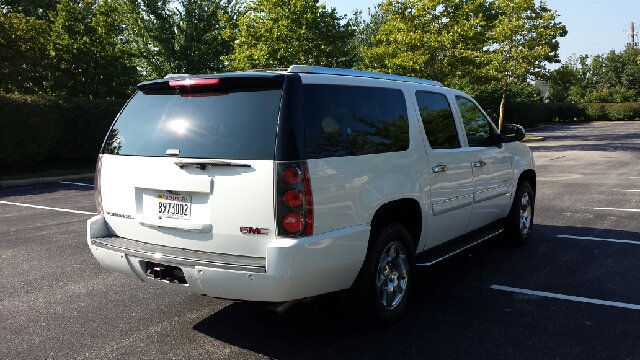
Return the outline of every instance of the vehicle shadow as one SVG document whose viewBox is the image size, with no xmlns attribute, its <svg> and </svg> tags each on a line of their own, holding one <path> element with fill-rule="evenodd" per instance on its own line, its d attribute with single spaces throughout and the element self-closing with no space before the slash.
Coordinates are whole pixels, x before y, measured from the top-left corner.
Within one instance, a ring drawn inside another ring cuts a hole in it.
<svg viewBox="0 0 640 360">
<path fill-rule="evenodd" d="M 336 293 L 320 296 L 310 303 L 296 305 L 280 316 L 264 308 L 264 304 L 256 303 L 236 302 L 213 314 L 194 325 L 193 329 L 205 335 L 231 345 L 273 358 L 287 359 L 338 358 L 405 358 L 444 357 L 462 358 L 479 357 L 499 358 L 497 351 L 506 351 L 502 358 L 509 358 L 508 352 L 535 340 L 530 337 L 516 337 L 518 343 L 504 343 L 503 339 L 495 336 L 509 326 L 503 314 L 496 312 L 495 293 L 489 289 L 490 285 L 507 277 L 524 279 L 533 276 L 540 263 L 549 262 L 576 246 L 558 240 L 556 235 L 563 234 L 577 236 L 640 240 L 640 234 L 635 232 L 565 226 L 536 225 L 535 232 L 529 244 L 523 247 L 509 246 L 505 237 L 498 236 L 430 267 L 418 269 L 413 293 L 406 312 L 400 321 L 389 326 L 365 327 L 354 324 L 340 304 L 340 296 Z M 536 333 L 536 323 L 532 323 L 534 338 Z M 621 256 L 618 252 L 609 256 Z"/>
</svg>

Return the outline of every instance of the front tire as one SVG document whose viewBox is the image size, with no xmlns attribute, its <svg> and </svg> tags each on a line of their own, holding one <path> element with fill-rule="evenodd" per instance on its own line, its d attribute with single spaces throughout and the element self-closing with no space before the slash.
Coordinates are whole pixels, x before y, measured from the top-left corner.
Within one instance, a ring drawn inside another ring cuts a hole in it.
<svg viewBox="0 0 640 360">
<path fill-rule="evenodd" d="M 388 324 L 397 321 L 404 313 L 412 285 L 414 272 L 413 253 L 413 244 L 411 236 L 405 227 L 397 222 L 384 227 L 381 231 L 372 231 L 370 248 L 362 267 L 351 288 L 346 291 L 344 302 L 346 306 L 345 310 L 359 321 L 366 323 L 379 323 Z"/>
<path fill-rule="evenodd" d="M 525 245 L 532 234 L 533 224 L 535 199 L 533 191 L 528 181 L 522 180 L 518 186 L 512 207 L 509 214 L 506 219 L 505 229 L 506 228 L 508 242 L 514 245 Z"/>
</svg>

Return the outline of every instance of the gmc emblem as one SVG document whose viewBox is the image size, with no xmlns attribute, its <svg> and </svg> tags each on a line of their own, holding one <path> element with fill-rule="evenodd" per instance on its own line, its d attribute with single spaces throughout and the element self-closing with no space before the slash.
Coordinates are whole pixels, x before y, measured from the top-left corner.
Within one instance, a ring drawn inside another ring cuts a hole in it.
<svg viewBox="0 0 640 360">
<path fill-rule="evenodd" d="M 256 235 L 268 235 L 269 233 L 269 229 L 267 228 L 257 228 L 241 226 L 240 228 L 240 232 L 245 235 L 253 234 Z"/>
</svg>

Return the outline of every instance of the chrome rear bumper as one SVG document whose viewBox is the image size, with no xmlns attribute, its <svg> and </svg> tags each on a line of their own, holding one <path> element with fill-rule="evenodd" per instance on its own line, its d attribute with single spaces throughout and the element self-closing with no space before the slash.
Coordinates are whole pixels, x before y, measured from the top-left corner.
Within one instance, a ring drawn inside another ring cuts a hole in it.
<svg viewBox="0 0 640 360">
<path fill-rule="evenodd" d="M 90 238 L 90 244 L 97 247 L 115 251 L 150 261 L 165 262 L 173 264 L 197 266 L 218 269 L 240 271 L 256 273 L 266 273 L 266 258 L 251 257 L 225 254 L 203 252 L 183 249 L 151 244 L 128 239 L 116 236 L 105 236 L 107 237 Z"/>
</svg>

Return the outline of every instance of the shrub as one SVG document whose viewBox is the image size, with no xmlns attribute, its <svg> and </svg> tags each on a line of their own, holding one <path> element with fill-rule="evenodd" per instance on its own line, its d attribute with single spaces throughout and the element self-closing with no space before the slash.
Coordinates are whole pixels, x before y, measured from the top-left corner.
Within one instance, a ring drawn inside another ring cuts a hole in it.
<svg viewBox="0 0 640 360">
<path fill-rule="evenodd" d="M 580 107 L 585 110 L 587 120 L 602 120 L 607 121 L 630 120 L 640 120 L 640 103 L 635 102 L 633 103 L 603 103 L 581 104 Z"/>
<path fill-rule="evenodd" d="M 11 95 L 0 95 L 0 132 L 3 136 L 0 148 L 0 167 L 4 170 L 29 167 L 48 159 L 94 159 L 97 155 L 103 140 L 113 120 L 124 104 L 125 100 L 95 100 L 76 98 L 59 98 L 39 96 Z"/>
</svg>

